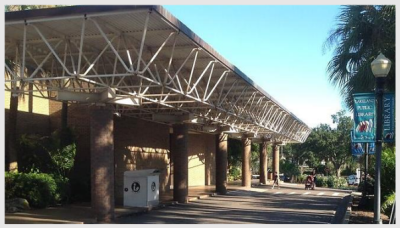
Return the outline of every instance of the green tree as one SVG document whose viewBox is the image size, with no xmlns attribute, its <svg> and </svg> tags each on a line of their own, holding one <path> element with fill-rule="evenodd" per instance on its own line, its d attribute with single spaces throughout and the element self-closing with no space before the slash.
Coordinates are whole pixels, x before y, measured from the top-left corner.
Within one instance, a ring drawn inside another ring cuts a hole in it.
<svg viewBox="0 0 400 228">
<path fill-rule="evenodd" d="M 382 200 L 390 194 L 395 192 L 396 178 L 396 164 L 395 151 L 395 147 L 384 144 L 382 151 L 381 164 L 381 190 Z M 375 165 L 371 165 L 369 171 L 369 172 L 375 179 Z M 371 164 L 375 164 L 376 160 L 375 156 L 370 156 Z"/>
<path fill-rule="evenodd" d="M 334 48 L 334 55 L 328 64 L 327 68 L 330 82 L 341 90 L 345 104 L 353 111 L 353 100 L 352 95 L 356 93 L 373 91 L 375 84 L 375 79 L 371 70 L 370 63 L 376 58 L 379 53 L 383 53 L 388 58 L 392 61 L 392 68 L 386 80 L 386 89 L 390 91 L 395 91 L 395 5 L 389 5 L 377 6 L 369 5 L 349 5 L 341 7 L 341 11 L 337 18 L 337 23 L 325 42 L 324 47 L 329 49 Z"/>
<path fill-rule="evenodd" d="M 251 165 L 252 174 L 259 174 L 260 170 L 260 147 L 258 143 L 252 143 L 251 148 Z"/>
<path fill-rule="evenodd" d="M 322 144 L 320 151 L 325 147 L 324 154 L 325 160 L 329 161 L 333 164 L 336 171 L 336 176 L 340 177 L 341 168 L 345 164 L 351 161 L 351 142 L 350 138 L 349 133 L 352 128 L 353 124 L 351 119 L 349 116 L 345 116 L 345 112 L 343 109 L 332 116 L 333 123 L 338 125 L 336 129 L 330 129 L 330 126 L 328 131 L 324 131 L 322 135 L 322 140 L 326 140 Z"/>
<path fill-rule="evenodd" d="M 5 5 L 5 12 L 15 11 L 32 10 L 36 9 L 51 8 L 60 7 L 63 5 Z"/>
<path fill-rule="evenodd" d="M 336 176 L 340 178 L 340 173 L 343 165 L 351 161 L 351 145 L 349 133 L 352 127 L 352 122 L 351 118 L 345 115 L 345 111 L 342 110 L 333 115 L 332 116 L 333 123 L 338 125 L 336 128 L 332 128 L 329 124 L 321 124 L 312 130 L 309 137 L 304 144 L 302 148 L 303 152 L 310 152 L 306 155 L 309 160 L 309 164 L 317 168 L 318 164 L 323 160 L 332 164 L 336 172 Z"/>
</svg>

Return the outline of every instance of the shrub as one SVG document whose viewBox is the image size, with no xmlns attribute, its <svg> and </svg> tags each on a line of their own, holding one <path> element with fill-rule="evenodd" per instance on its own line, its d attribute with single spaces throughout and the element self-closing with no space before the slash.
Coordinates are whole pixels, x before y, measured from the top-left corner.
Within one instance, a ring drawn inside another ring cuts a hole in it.
<svg viewBox="0 0 400 228">
<path fill-rule="evenodd" d="M 373 195 L 374 193 L 374 179 L 369 177 L 367 177 L 366 187 L 366 191 L 367 195 Z M 364 181 L 365 180 L 361 181 L 358 187 L 357 191 L 362 192 L 364 192 L 364 188 L 365 184 L 364 185 Z"/>
<path fill-rule="evenodd" d="M 316 182 L 316 187 L 328 187 L 327 180 L 328 182 L 328 178 L 323 176 L 317 175 Z"/>
<path fill-rule="evenodd" d="M 68 176 L 74 164 L 74 160 L 76 153 L 76 145 L 73 141 L 73 135 L 72 130 L 68 129 L 60 132 L 58 131 L 53 132 L 50 137 L 41 137 L 37 135 L 22 135 L 19 141 L 19 170 L 25 173 L 34 172 L 49 173 L 66 177 Z"/>
<path fill-rule="evenodd" d="M 230 181 L 237 180 L 241 178 L 241 170 L 237 167 L 232 167 L 229 171 L 229 179 Z"/>
<path fill-rule="evenodd" d="M 327 179 L 327 187 L 332 188 L 342 188 L 347 186 L 347 182 L 346 178 L 340 177 L 339 178 L 335 176 L 329 176 Z"/>
<path fill-rule="evenodd" d="M 48 153 L 43 149 L 42 142 L 44 138 L 38 135 L 25 135 L 25 134 L 20 137 L 19 141 L 18 158 L 18 171 L 25 173 L 29 173 L 33 172 L 37 173 L 41 172 L 48 173 L 51 171 L 50 163 L 51 165 L 51 159 Z"/>
<path fill-rule="evenodd" d="M 56 184 L 56 188 L 55 203 L 68 203 L 70 200 L 71 194 L 70 181 L 68 178 L 60 176 L 55 175 L 51 175 L 54 180 Z"/>
<path fill-rule="evenodd" d="M 330 188 L 334 188 L 335 184 L 335 177 L 333 176 L 329 176 L 327 179 L 327 186 Z"/>
<path fill-rule="evenodd" d="M 395 193 L 393 193 L 385 197 L 385 200 L 382 205 L 381 209 L 382 213 L 383 213 L 388 216 L 390 216 L 392 209 L 392 207 L 394 203 L 396 198 L 395 197 Z"/>
<path fill-rule="evenodd" d="M 69 180 L 70 173 L 73 168 L 76 154 L 76 147 L 73 131 L 68 128 L 65 130 L 52 132 L 51 136 L 42 137 L 37 135 L 22 135 L 19 141 L 19 171 L 23 173 L 49 173 L 56 183 L 57 194 L 54 196 L 57 203 L 69 202 L 71 196 L 71 192 Z"/>
<path fill-rule="evenodd" d="M 57 191 L 57 185 L 55 181 L 51 176 L 47 174 L 31 173 L 13 173 L 5 172 L 5 185 L 6 199 L 19 198 L 23 198 L 28 200 L 30 206 L 38 208 L 44 208 L 55 203 L 56 203 Z"/>
<path fill-rule="evenodd" d="M 391 195 L 396 189 L 396 167 L 395 148 L 393 147 L 385 147 L 383 151 L 382 152 L 381 181 L 381 192 L 382 198 L 385 198 Z"/>
<path fill-rule="evenodd" d="M 340 177 L 339 179 L 338 177 L 336 184 L 338 184 L 334 187 L 337 188 L 342 188 L 347 186 L 347 182 L 346 178 Z"/>
<path fill-rule="evenodd" d="M 302 175 L 298 175 L 297 178 L 297 182 L 300 183 L 304 183 L 306 179 L 307 175 L 303 174 Z"/>
</svg>

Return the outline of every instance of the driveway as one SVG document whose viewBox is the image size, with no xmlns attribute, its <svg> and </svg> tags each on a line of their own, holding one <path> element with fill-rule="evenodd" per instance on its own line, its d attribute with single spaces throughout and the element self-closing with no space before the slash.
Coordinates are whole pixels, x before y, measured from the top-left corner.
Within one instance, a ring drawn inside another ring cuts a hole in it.
<svg viewBox="0 0 400 228">
<path fill-rule="evenodd" d="M 121 218 L 119 219 L 119 223 L 132 224 L 215 224 L 219 223 L 226 224 L 319 224 L 329 224 L 333 219 L 336 209 L 344 197 L 350 193 L 344 191 L 319 188 L 315 190 L 304 190 L 304 185 L 281 184 L 280 189 L 271 189 L 270 185 L 264 186 L 256 186 L 249 189 L 238 189 L 231 191 L 226 195 L 219 195 L 184 204 L 173 205 L 144 214 Z"/>
</svg>

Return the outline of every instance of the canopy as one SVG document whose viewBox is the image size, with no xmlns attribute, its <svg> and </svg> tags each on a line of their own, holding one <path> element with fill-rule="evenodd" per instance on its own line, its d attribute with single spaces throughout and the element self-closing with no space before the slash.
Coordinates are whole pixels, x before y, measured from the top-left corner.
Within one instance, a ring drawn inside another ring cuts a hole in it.
<svg viewBox="0 0 400 228">
<path fill-rule="evenodd" d="M 232 132 L 250 135 L 255 138 L 266 138 L 276 142 L 304 142 L 311 131 L 309 127 L 261 88 L 235 66 L 231 64 L 181 22 L 160 6 L 125 6 L 119 5 L 103 6 L 79 6 L 12 12 L 7 12 L 5 16 L 5 46 L 6 90 L 21 93 L 35 92 L 39 96 L 54 100 L 94 104 L 111 104 L 119 114 L 164 123 L 179 121 L 190 121 L 192 130 L 210 132 L 223 128 Z"/>
</svg>

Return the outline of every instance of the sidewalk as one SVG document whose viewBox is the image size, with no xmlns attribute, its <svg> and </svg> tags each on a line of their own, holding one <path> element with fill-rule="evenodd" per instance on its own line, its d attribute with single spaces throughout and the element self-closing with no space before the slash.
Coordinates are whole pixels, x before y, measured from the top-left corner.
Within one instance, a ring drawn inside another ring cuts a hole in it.
<svg viewBox="0 0 400 228">
<path fill-rule="evenodd" d="M 14 213 L 5 213 L 5 224 L 92 224 L 97 223 L 93 212 L 91 208 L 90 202 L 86 203 L 82 203 L 61 206 L 59 207 L 51 207 L 43 209 L 32 209 Z M 131 207 L 115 206 L 115 215 L 116 219 L 125 216 L 149 212 L 148 211 L 178 203 L 173 201 L 173 191 L 170 190 L 160 198 L 160 205 L 155 208 L 147 208 Z M 209 186 L 189 187 L 189 201 L 193 201 L 218 194 L 215 191 L 215 185 Z M 244 189 L 238 183 L 230 183 L 228 190 Z"/>
<path fill-rule="evenodd" d="M 93 224 L 97 223 L 89 202 L 87 203 L 74 204 L 57 207 L 51 207 L 43 209 L 33 209 L 15 213 L 5 213 L 5 224 Z M 115 215 L 116 219 L 127 216 L 144 213 L 171 205 L 176 204 L 173 200 L 173 191 L 171 190 L 160 196 L 160 205 L 155 208 L 145 208 L 131 207 L 115 206 Z M 189 202 L 216 195 L 215 189 L 215 185 L 205 186 L 189 187 Z M 237 181 L 228 183 L 228 191 L 246 190 L 257 191 L 258 188 L 251 188 L 242 187 L 240 181 Z M 281 187 L 283 186 L 287 188 L 299 188 L 299 184 L 301 188 L 303 188 L 302 184 L 285 183 L 281 182 Z M 259 186 L 259 180 L 257 179 L 252 179 L 252 186 Z M 273 185 L 271 180 L 266 185 L 268 189 Z"/>
</svg>

